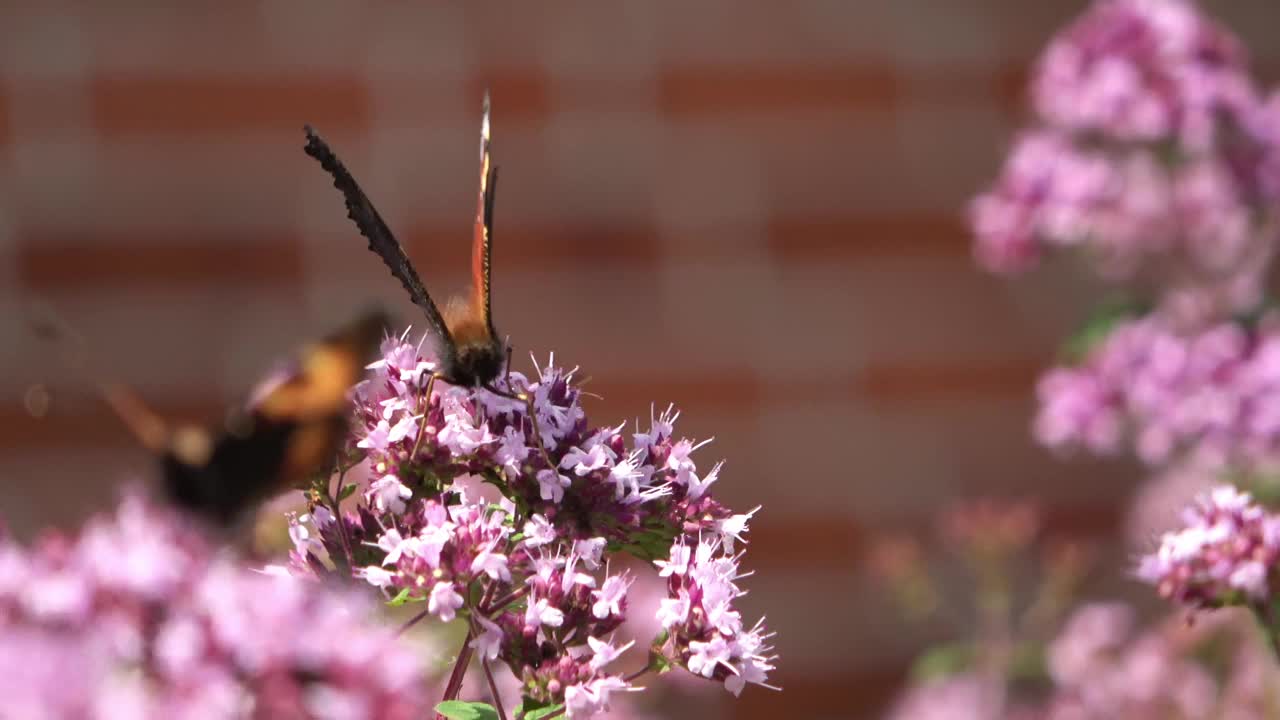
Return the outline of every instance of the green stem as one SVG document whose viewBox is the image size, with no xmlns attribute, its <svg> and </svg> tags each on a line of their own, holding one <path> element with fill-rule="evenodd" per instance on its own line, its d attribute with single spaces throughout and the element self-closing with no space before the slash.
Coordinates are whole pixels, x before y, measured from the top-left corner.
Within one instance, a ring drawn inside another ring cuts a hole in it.
<svg viewBox="0 0 1280 720">
<path fill-rule="evenodd" d="M 442 698 L 442 702 L 456 699 L 461 689 L 462 683 L 473 652 L 471 647 L 472 633 L 470 626 L 463 640 L 463 644 L 459 652 L 454 667 Z"/>
<path fill-rule="evenodd" d="M 354 563 L 354 556 L 347 530 L 340 508 L 340 501 L 345 475 L 349 468 L 345 467 L 339 458 L 338 464 L 340 469 L 337 480 L 337 493 L 333 492 L 332 487 L 326 484 L 326 497 L 338 528 L 345 556 L 339 564 L 335 559 L 335 565 L 339 565 L 339 570 L 344 572 L 349 580 Z"/>
<path fill-rule="evenodd" d="M 1280 608 L 1274 605 L 1270 607 L 1263 605 L 1255 604 L 1252 608 L 1254 615 L 1258 622 L 1259 626 L 1266 638 L 1269 646 L 1278 661 L 1280 661 Z"/>
<path fill-rule="evenodd" d="M 489 686 L 500 720 L 507 720 L 507 718 L 499 692 L 492 672 L 489 665 L 489 661 L 482 657 L 481 662 L 482 668 Z"/>
</svg>

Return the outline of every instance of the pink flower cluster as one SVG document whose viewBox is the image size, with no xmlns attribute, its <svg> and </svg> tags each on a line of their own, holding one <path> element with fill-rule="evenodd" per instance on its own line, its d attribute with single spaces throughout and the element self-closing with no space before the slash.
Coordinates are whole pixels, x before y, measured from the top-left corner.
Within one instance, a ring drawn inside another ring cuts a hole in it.
<svg viewBox="0 0 1280 720">
<path fill-rule="evenodd" d="M 1112 455 L 1132 451 L 1158 475 L 1137 514 L 1145 524 L 1168 527 L 1166 518 L 1195 487 L 1211 486 L 1136 571 L 1162 595 L 1190 608 L 1246 606 L 1261 620 L 1276 649 L 1275 569 L 1280 560 L 1280 520 L 1233 486 L 1217 484 L 1227 477 L 1261 481 L 1280 468 L 1280 316 L 1266 309 L 1266 282 L 1280 227 L 1280 96 L 1266 100 L 1253 84 L 1240 43 L 1189 0 L 1095 0 L 1087 11 L 1054 38 L 1034 71 L 1031 90 L 1038 123 L 1018 137 L 998 179 L 970 208 L 978 262 L 998 273 L 1027 270 L 1056 248 L 1076 250 L 1107 280 L 1128 284 L 1132 310 L 1091 324 L 1072 344 L 1073 363 L 1050 370 L 1039 381 L 1035 435 L 1046 446 Z M 1250 621 L 1230 646 L 1215 646 L 1213 662 L 1205 662 L 1185 621 L 1138 633 L 1132 610 L 1120 605 L 1089 605 L 1077 611 L 1047 650 L 1048 700 L 1020 692 L 1021 666 L 1012 659 L 1038 639 L 1022 628 L 977 639 L 975 667 L 913 693 L 920 706 L 946 716 L 947 708 L 925 701 L 952 702 L 955 716 L 1097 720 L 1105 718 L 1260 718 L 1273 716 L 1280 676 L 1248 612 L 1196 617 L 1200 627 L 1226 619 Z"/>
<path fill-rule="evenodd" d="M 1274 715 L 1274 700 L 1280 688 L 1280 674 L 1255 630 L 1247 617 L 1216 617 L 1189 629 L 1179 618 L 1140 630 L 1132 607 L 1118 603 L 1092 603 L 1077 608 L 1045 650 L 1046 679 L 1033 691 L 976 669 L 918 682 L 897 702 L 888 716 L 890 720 L 969 719 L 980 720 L 1165 720 L 1172 717 L 1184 720 L 1263 720 Z"/>
<path fill-rule="evenodd" d="M 960 673 L 955 675 L 933 678 L 915 684 L 897 700 L 886 716 L 887 720 L 993 720 L 1007 717 L 1003 709 L 1006 698 L 1003 686 L 973 673 Z"/>
<path fill-rule="evenodd" d="M 1132 440 L 1140 458 L 1152 466 L 1185 459 L 1201 467 L 1267 468 L 1280 463 L 1280 324 L 1277 317 L 1266 316 L 1256 323 L 1223 323 L 1192 332 L 1177 331 L 1157 315 L 1119 322 L 1079 365 L 1055 368 L 1041 378 L 1038 388 L 1040 407 L 1034 430 L 1040 442 L 1055 448 L 1083 447 L 1095 453 L 1116 453 Z"/>
<path fill-rule="evenodd" d="M 1022 133 L 993 187 L 973 201 L 971 213 L 979 262 L 992 271 L 1009 272 L 1030 268 L 1050 248 L 1082 249 L 1106 278 L 1154 283 L 1163 308 L 1180 318 L 1198 321 L 1254 307 L 1261 297 L 1263 278 L 1276 241 L 1277 116 L 1258 98 L 1237 41 L 1185 0 L 1097 0 L 1088 12 L 1054 39 L 1038 65 L 1031 90 L 1042 125 Z"/>
<path fill-rule="evenodd" d="M 524 707 L 563 704 L 567 717 L 586 717 L 608 709 L 611 695 L 631 689 L 634 677 L 672 664 L 723 682 L 736 694 L 748 682 L 764 684 L 773 658 L 760 625 L 745 631 L 732 602 L 740 594 L 734 542 L 741 541 L 752 513 L 735 514 L 710 495 L 721 465 L 700 471 L 691 454 L 704 444 L 672 436 L 676 415 L 670 409 L 628 437 L 622 426 L 590 428 L 571 372 L 549 365 L 533 380 L 514 372 L 501 381 L 511 396 L 450 386 L 433 379 L 434 360 L 402 337 L 388 339 L 369 379 L 357 388 L 355 452 L 365 456 L 372 478 L 355 513 L 320 504 L 293 523 L 293 569 L 310 573 L 353 574 L 382 589 L 395 602 L 425 602 L 424 614 L 445 622 L 462 617 L 470 630 L 466 653 L 506 664 L 520 681 Z M 627 592 L 634 579 L 626 572 L 610 572 L 610 558 L 619 553 L 656 561 L 671 578 L 671 601 L 661 612 L 668 634 L 638 671 L 625 676 L 609 667 L 625 649 L 610 639 L 627 617 Z M 446 700 L 455 697 L 463 681 L 459 673 L 445 690 Z M 695 550 L 696 560 L 669 564 Z"/>
<path fill-rule="evenodd" d="M 1109 140 L 1154 143 L 1172 140 L 1187 148 L 1208 149 L 1217 141 L 1219 114 L 1236 115 L 1250 111 L 1254 91 L 1246 70 L 1244 49 L 1230 33 L 1204 16 L 1192 0 L 1098 0 L 1091 9 L 1059 33 L 1044 52 L 1032 82 L 1032 96 L 1036 110 L 1044 122 L 1074 133 L 1102 135 Z"/>
<path fill-rule="evenodd" d="M 1268 603 L 1276 590 L 1275 571 L 1280 561 L 1280 519 L 1254 502 L 1250 495 L 1230 485 L 1221 485 L 1202 497 L 1184 513 L 1184 525 L 1182 529 L 1165 533 L 1157 550 L 1143 557 L 1137 572 L 1141 579 L 1155 586 L 1162 596 L 1193 607 L 1215 607 L 1231 605 L 1259 605 Z"/>
<path fill-rule="evenodd" d="M 662 647 L 664 657 L 676 658 L 692 672 L 703 677 L 721 679 L 732 693 L 739 694 L 747 682 L 765 684 L 769 672 L 774 668 L 767 635 L 759 623 L 747 630 L 733 603 L 743 592 L 735 582 L 743 576 L 739 569 L 738 556 L 724 551 L 722 538 L 702 539 L 692 545 L 683 539 L 672 545 L 670 559 L 657 561 L 661 576 L 668 578 L 669 598 L 663 600 L 658 612 L 658 619 L 668 634 Z"/>
<path fill-rule="evenodd" d="M 313 582 L 267 575 L 236 564 L 228 554 L 218 554 L 180 518 L 133 496 L 126 498 L 112 518 L 92 521 L 76 539 L 51 534 L 29 551 L 8 540 L 0 541 L 0 716 L 19 718 L 209 718 L 232 717 L 389 719 L 418 717 L 427 702 L 421 658 L 373 620 L 374 607 L 354 594 L 333 592 Z"/>
<path fill-rule="evenodd" d="M 1186 657 L 1170 635 L 1156 630 L 1137 634 L 1134 611 L 1128 605 L 1117 603 L 1094 603 L 1077 609 L 1048 649 L 1047 662 L 1056 691 L 1047 716 L 1052 720 L 1076 718 L 1086 720 L 1125 717 L 1160 718 L 1212 718 L 1219 688 L 1212 674 L 1192 658 Z"/>
</svg>

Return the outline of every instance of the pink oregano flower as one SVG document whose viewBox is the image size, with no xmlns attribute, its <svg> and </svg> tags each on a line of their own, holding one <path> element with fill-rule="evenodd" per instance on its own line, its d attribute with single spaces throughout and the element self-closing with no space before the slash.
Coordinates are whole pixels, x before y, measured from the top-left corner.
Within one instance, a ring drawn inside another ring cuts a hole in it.
<svg viewBox="0 0 1280 720">
<path fill-rule="evenodd" d="M 1130 443 L 1141 460 L 1155 467 L 1186 458 L 1203 467 L 1265 469 L 1280 466 L 1280 335 L 1280 316 L 1271 311 L 1252 322 L 1223 322 L 1192 331 L 1175 329 L 1157 315 L 1119 321 L 1076 365 L 1054 368 L 1041 378 L 1038 389 L 1040 407 L 1034 430 L 1042 443 L 1055 448 L 1083 448 L 1098 454 L 1116 453 Z"/>
<path fill-rule="evenodd" d="M 1262 298 L 1264 281 L 1277 239 L 1278 115 L 1256 89 L 1239 41 L 1187 0 L 1097 0 L 1081 17 L 1055 36 L 1034 71 L 1030 87 L 1038 122 L 1020 133 L 996 182 L 973 201 L 970 212 L 978 261 L 993 272 L 1017 272 L 1033 266 L 1046 254 L 1061 248 L 1078 249 L 1104 278 L 1153 286 L 1161 311 L 1185 321 L 1203 322 L 1250 309 Z"/>
<path fill-rule="evenodd" d="M 1164 534 L 1157 550 L 1143 557 L 1137 571 L 1139 577 L 1155 586 L 1162 596 L 1192 607 L 1217 607 L 1229 605 L 1264 606 L 1274 599 L 1277 586 L 1276 570 L 1280 562 L 1280 518 L 1256 503 L 1250 495 L 1229 485 L 1222 485 L 1199 498 L 1184 514 L 1184 527 Z"/>
<path fill-rule="evenodd" d="M 607 710 L 615 693 L 632 690 L 640 676 L 674 666 L 722 683 L 736 695 L 749 683 L 765 685 L 775 659 L 761 622 L 746 628 L 734 605 L 743 575 L 738 568 L 748 523 L 757 510 L 737 514 L 716 500 L 712 492 L 723 465 L 701 470 L 693 455 L 706 444 L 673 435 L 677 414 L 670 408 L 628 434 L 624 425 L 596 427 L 589 425 L 572 372 L 549 363 L 532 379 L 514 371 L 498 385 L 512 396 L 454 387 L 432 378 L 434 357 L 402 337 L 388 339 L 368 379 L 357 387 L 352 462 L 367 461 L 373 478 L 356 510 L 338 512 L 332 496 L 293 522 L 292 570 L 309 574 L 353 575 L 380 589 L 394 603 L 423 603 L 419 617 L 465 621 L 470 631 L 444 699 L 455 700 L 472 653 L 480 656 L 486 674 L 492 662 L 506 665 L 520 683 L 523 709 L 558 707 L 565 716 L 579 719 Z M 671 595 L 658 612 L 663 628 L 643 659 L 625 672 L 626 659 L 609 638 L 627 619 L 632 571 L 611 572 L 611 558 L 625 554 L 658 564 Z"/>
<path fill-rule="evenodd" d="M 0 538 L 0 716 L 78 718 L 208 718 L 215 717 L 344 718 L 380 720 L 419 718 L 428 700 L 425 667 L 417 652 L 376 621 L 376 607 L 349 589 L 340 591 L 300 578 L 282 577 L 249 569 L 212 545 L 183 517 L 130 494 L 110 517 L 93 519 L 75 538 L 50 533 L 29 549 Z"/>
</svg>

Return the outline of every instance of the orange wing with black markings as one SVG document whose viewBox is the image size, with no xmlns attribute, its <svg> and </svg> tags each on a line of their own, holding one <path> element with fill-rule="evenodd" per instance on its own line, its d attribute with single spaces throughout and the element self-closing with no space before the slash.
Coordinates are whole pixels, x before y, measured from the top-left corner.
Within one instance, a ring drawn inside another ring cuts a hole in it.
<svg viewBox="0 0 1280 720">
<path fill-rule="evenodd" d="M 487 92 L 484 98 L 480 151 L 480 173 L 476 215 L 473 227 L 472 256 L 472 306 L 479 310 L 480 320 L 490 335 L 496 335 L 492 324 L 491 305 L 491 255 L 494 205 L 497 177 L 497 167 L 491 164 L 490 145 L 490 100 Z"/>
<path fill-rule="evenodd" d="M 351 324 L 301 350 L 293 366 L 268 378 L 251 396 L 246 406 L 233 408 L 221 429 L 169 424 L 150 408 L 129 388 L 117 382 L 98 382 L 102 397 L 144 446 L 161 459 L 163 490 L 167 500 L 224 528 L 232 525 L 270 497 L 289 488 L 302 487 L 319 473 L 326 472 L 346 438 L 349 409 L 347 391 L 360 380 L 368 360 L 374 355 L 388 322 L 388 316 L 378 309 L 364 314 Z M 39 328 L 47 334 L 67 335 L 67 329 L 46 325 Z"/>
</svg>

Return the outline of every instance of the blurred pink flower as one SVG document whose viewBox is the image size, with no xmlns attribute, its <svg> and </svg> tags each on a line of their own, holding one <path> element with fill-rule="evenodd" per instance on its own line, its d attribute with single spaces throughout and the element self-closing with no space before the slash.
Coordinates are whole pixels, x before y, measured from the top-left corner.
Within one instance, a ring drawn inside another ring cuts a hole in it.
<svg viewBox="0 0 1280 720">
<path fill-rule="evenodd" d="M 887 716 L 887 720 L 993 720 L 1003 717 L 1004 689 L 999 683 L 993 683 L 973 674 L 963 674 L 927 681 L 914 686 L 897 701 Z"/>
<path fill-rule="evenodd" d="M 1277 241 L 1276 212 L 1280 194 L 1280 109 L 1259 99 L 1237 40 L 1202 14 L 1194 3 L 1181 0 L 1097 0 L 1088 11 L 1054 38 L 1037 65 L 1030 88 L 1040 123 L 1018 137 L 994 186 L 973 201 L 970 211 L 978 263 L 995 272 L 1018 272 L 1034 266 L 1045 252 L 1057 248 L 1079 248 L 1105 279 L 1150 284 L 1165 315 L 1190 324 L 1209 322 L 1255 307 L 1262 299 L 1263 281 Z"/>
<path fill-rule="evenodd" d="M 1201 497 L 1184 514 L 1184 527 L 1165 533 L 1157 550 L 1143 557 L 1137 571 L 1141 579 L 1155 586 L 1162 596 L 1194 608 L 1241 604 L 1265 606 L 1274 600 L 1276 567 L 1280 560 L 1280 517 L 1271 514 L 1254 502 L 1251 496 L 1229 485 L 1221 485 Z"/>
<path fill-rule="evenodd" d="M 1173 464 L 1145 480 L 1136 490 L 1128 512 L 1127 535 L 1131 545 L 1139 547 L 1151 547 L 1164 533 L 1180 527 L 1184 510 L 1198 496 L 1208 491 L 1221 481 L 1214 470 L 1188 462 Z"/>
<path fill-rule="evenodd" d="M 1055 368 L 1044 375 L 1038 387 L 1040 406 L 1035 423 L 1036 437 L 1047 446 L 1062 449 L 1081 447 L 1096 453 L 1114 454 L 1131 442 L 1139 458 L 1153 467 L 1180 460 L 1207 470 L 1231 467 L 1261 470 L 1280 465 L 1280 317 L 1268 315 L 1251 324 L 1227 322 L 1192 331 L 1180 331 L 1158 316 L 1152 315 L 1120 322 L 1075 366 Z"/>
<path fill-rule="evenodd" d="M 51 534 L 28 551 L 7 540 L 0 541 L 4 580 L 0 585 L 0 717 L 193 718 L 244 716 L 283 718 L 417 718 L 430 697 L 421 657 L 375 621 L 376 610 L 360 595 L 330 589 L 316 583 L 253 571 L 207 544 L 184 519 L 132 495 L 125 498 L 112 518 L 93 519 L 75 539 Z"/>
<path fill-rule="evenodd" d="M 1074 132 L 1097 133 L 1120 141 L 1151 142 L 1171 139 L 1191 149 L 1206 150 L 1214 140 L 1219 116 L 1248 112 L 1254 98 L 1243 49 L 1235 37 L 1201 13 L 1195 2 L 1187 0 L 1099 0 L 1083 15 L 1058 33 L 1041 57 L 1031 86 L 1035 108 L 1045 122 Z"/>
</svg>

